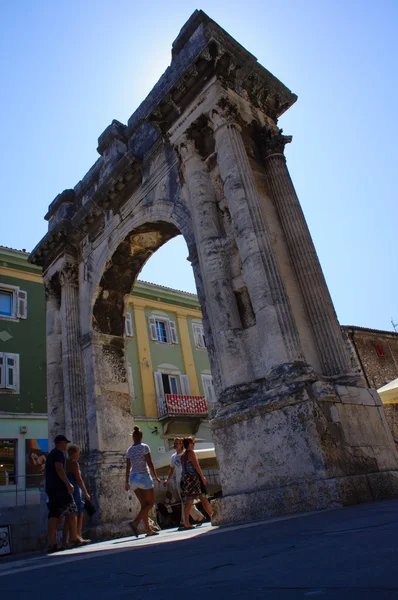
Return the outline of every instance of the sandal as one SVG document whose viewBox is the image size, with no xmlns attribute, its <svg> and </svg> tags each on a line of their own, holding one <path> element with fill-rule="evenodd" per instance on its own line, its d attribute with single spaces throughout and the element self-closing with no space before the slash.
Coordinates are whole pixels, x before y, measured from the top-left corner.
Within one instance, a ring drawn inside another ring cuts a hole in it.
<svg viewBox="0 0 398 600">
<path fill-rule="evenodd" d="M 155 531 L 152 531 L 152 532 L 148 534 L 147 532 L 146 537 L 150 537 L 159 535 L 159 532 Z"/>
<path fill-rule="evenodd" d="M 206 519 L 202 519 L 202 520 L 196 523 L 196 528 L 197 528 L 203 525 L 203 524 L 205 520 Z"/>
<path fill-rule="evenodd" d="M 75 541 L 70 543 L 68 547 L 69 549 L 78 548 L 82 546 L 86 545 L 85 541 L 75 540 Z"/>
<path fill-rule="evenodd" d="M 62 550 L 63 548 L 58 546 L 57 544 L 53 545 L 48 546 L 47 550 L 47 554 L 51 554 Z"/>
<path fill-rule="evenodd" d="M 136 538 L 140 537 L 139 536 L 139 532 L 137 526 L 134 525 L 132 521 L 130 524 L 130 525 Z"/>
</svg>

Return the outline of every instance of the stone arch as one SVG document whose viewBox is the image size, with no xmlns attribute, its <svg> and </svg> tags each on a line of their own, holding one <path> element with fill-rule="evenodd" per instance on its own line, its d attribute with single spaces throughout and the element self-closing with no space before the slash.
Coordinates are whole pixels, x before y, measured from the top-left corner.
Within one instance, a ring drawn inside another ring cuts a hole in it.
<svg viewBox="0 0 398 600">
<path fill-rule="evenodd" d="M 123 335 L 124 329 L 124 317 L 125 299 L 130 293 L 141 269 L 153 253 L 157 251 L 160 247 L 179 233 L 175 226 L 164 222 L 160 221 L 144 225 L 134 230 L 120 243 L 107 264 L 99 284 L 99 289 L 93 309 L 93 330 L 111 335 Z"/>
<path fill-rule="evenodd" d="M 112 240 L 106 244 L 97 258 L 90 278 L 91 282 L 91 307 L 93 322 L 93 330 L 114 335 L 122 335 L 124 325 L 120 320 L 123 315 L 125 298 L 131 291 L 139 273 L 149 258 L 163 245 L 178 235 L 182 235 L 187 245 L 187 258 L 195 252 L 195 245 L 191 219 L 188 211 L 182 202 L 176 203 L 164 202 L 150 206 L 138 207 L 132 210 L 131 217 L 122 223 L 116 230 Z M 112 319 L 107 315 L 106 305 L 114 315 L 118 314 L 119 320 L 118 325 L 110 325 Z M 107 289 L 110 294 L 105 299 L 104 295 Z M 116 311 L 114 300 L 116 300 L 119 312 Z M 108 317 L 109 325 L 105 326 L 105 321 Z M 108 289 L 109 284 L 112 289 Z"/>
<path fill-rule="evenodd" d="M 58 423 L 84 450 L 86 471 L 93 483 L 93 492 L 99 507 L 94 523 L 97 536 L 118 534 L 129 515 L 129 501 L 115 490 L 123 488 L 125 442 L 132 424 L 128 384 L 124 368 L 123 303 L 148 255 L 180 232 L 187 244 L 203 314 L 208 351 L 218 400 L 212 426 L 224 497 L 215 503 L 215 522 L 224 523 L 249 518 L 263 518 L 272 514 L 316 509 L 396 495 L 398 490 L 398 458 L 375 391 L 366 389 L 362 377 L 352 373 L 348 353 L 312 240 L 286 165 L 284 146 L 292 140 L 279 129 L 276 121 L 298 98 L 202 11 L 195 11 L 173 44 L 171 65 L 126 125 L 114 120 L 98 139 L 99 159 L 74 189 L 63 191 L 48 208 L 49 231 L 31 255 L 31 261 L 44 267 L 45 282 L 60 282 L 60 299 L 47 301 L 48 345 L 57 349 L 59 360 L 52 362 L 48 377 L 63 384 L 63 396 L 53 391 L 48 404 L 63 403 Z M 58 328 L 51 323 L 62 324 L 62 361 Z"/>
</svg>

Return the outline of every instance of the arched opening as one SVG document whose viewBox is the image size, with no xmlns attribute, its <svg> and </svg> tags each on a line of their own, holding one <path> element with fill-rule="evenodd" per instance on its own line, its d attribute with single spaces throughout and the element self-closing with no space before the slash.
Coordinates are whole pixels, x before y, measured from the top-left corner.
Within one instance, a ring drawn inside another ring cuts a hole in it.
<svg viewBox="0 0 398 600">
<path fill-rule="evenodd" d="M 102 378 L 108 370 L 108 381 L 104 383 L 108 390 L 108 399 L 112 402 L 112 393 L 109 378 L 115 383 L 128 384 L 128 394 L 120 395 L 120 384 L 118 399 L 113 397 L 113 402 L 125 407 L 122 418 L 139 425 L 143 431 L 145 442 L 150 446 L 153 461 L 159 476 L 167 477 L 174 438 L 194 435 L 197 441 L 196 449 L 200 462 L 209 482 L 209 493 L 220 492 L 218 468 L 210 427 L 210 415 L 215 396 L 200 303 L 195 291 L 195 280 L 187 258 L 188 250 L 178 229 L 174 224 L 159 221 L 142 225 L 134 230 L 120 243 L 107 263 L 100 280 L 93 309 L 93 329 L 102 341 L 102 361 L 96 363 L 102 372 Z M 174 272 L 179 264 L 187 280 L 183 285 L 181 279 L 167 278 L 167 272 Z M 176 252 L 173 256 L 168 255 L 166 243 L 173 239 L 176 243 Z M 166 491 L 162 488 L 156 492 L 156 500 L 161 503 Z M 151 259 L 162 272 L 160 277 L 151 268 Z M 170 486 L 177 494 L 177 486 L 174 480 Z M 128 415 L 128 403 L 131 411 Z M 162 261 L 162 253 L 166 255 Z"/>
<path fill-rule="evenodd" d="M 146 262 L 154 252 L 169 240 L 180 234 L 175 225 L 159 221 L 154 223 L 142 225 L 127 235 L 125 239 L 120 243 L 107 264 L 99 284 L 99 288 L 93 310 L 93 330 L 99 332 L 110 335 L 119 336 L 123 335 L 124 329 L 125 296 L 130 294 L 138 275 Z"/>
</svg>

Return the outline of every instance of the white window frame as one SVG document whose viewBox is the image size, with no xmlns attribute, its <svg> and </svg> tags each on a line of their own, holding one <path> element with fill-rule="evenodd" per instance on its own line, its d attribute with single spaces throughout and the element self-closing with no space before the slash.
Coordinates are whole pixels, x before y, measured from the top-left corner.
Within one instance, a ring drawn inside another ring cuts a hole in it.
<svg viewBox="0 0 398 600">
<path fill-rule="evenodd" d="M 6 392 L 7 393 L 19 393 L 20 382 L 19 379 L 19 354 L 10 353 L 6 353 L 0 352 L 0 393 Z M 10 386 L 9 379 L 9 370 L 8 361 L 10 360 L 14 360 L 14 365 L 12 368 L 14 375 L 14 383 Z"/>
<path fill-rule="evenodd" d="M 27 319 L 27 292 L 23 290 L 16 286 L 12 286 L 4 283 L 0 283 L 0 292 L 3 291 L 6 293 L 12 293 L 12 315 L 0 315 L 0 320 L 10 320 Z"/>
<path fill-rule="evenodd" d="M 212 376 L 207 374 L 202 374 L 201 376 L 204 393 L 206 401 L 209 405 L 213 405 L 216 401 L 216 397 L 214 388 L 213 383 Z"/>
<path fill-rule="evenodd" d="M 134 337 L 133 318 L 132 313 L 128 311 L 127 310 L 125 317 L 125 333 L 126 337 Z"/>
<path fill-rule="evenodd" d="M 168 377 L 170 383 L 170 377 L 175 378 L 179 392 L 175 395 L 188 396 L 192 396 L 189 377 L 187 374 L 183 374 L 179 372 L 173 371 L 154 371 L 155 386 L 156 390 L 156 394 L 157 398 L 164 398 L 166 393 L 164 389 L 162 376 L 164 375 Z"/>
<path fill-rule="evenodd" d="M 177 327 L 175 322 L 167 318 L 162 317 L 155 315 L 148 318 L 148 323 L 151 340 L 163 344 L 179 344 L 178 340 Z M 166 335 L 166 341 L 160 340 L 157 333 L 156 322 L 164 323 L 165 327 Z"/>
<path fill-rule="evenodd" d="M 197 349 L 206 349 L 203 324 L 195 322 L 192 322 L 192 327 L 194 339 L 194 342 Z"/>
</svg>

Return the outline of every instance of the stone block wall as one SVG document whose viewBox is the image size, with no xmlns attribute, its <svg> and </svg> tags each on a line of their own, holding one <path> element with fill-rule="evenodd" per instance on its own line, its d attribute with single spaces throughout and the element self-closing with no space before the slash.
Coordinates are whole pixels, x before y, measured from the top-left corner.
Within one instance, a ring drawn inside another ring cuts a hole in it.
<svg viewBox="0 0 398 600">
<path fill-rule="evenodd" d="M 377 389 L 398 378 L 398 333 L 355 327 L 342 326 L 342 329 L 344 338 L 349 347 L 354 368 L 361 371 L 365 376 L 368 385 L 373 388 Z M 385 417 L 393 436 L 394 440 L 398 440 L 398 404 L 389 404 L 383 403 Z"/>
<path fill-rule="evenodd" d="M 391 430 L 394 440 L 396 441 L 397 449 L 398 451 L 398 442 L 397 444 L 398 438 L 398 404 L 383 404 L 384 411 L 387 422 Z"/>
<path fill-rule="evenodd" d="M 342 331 L 350 350 L 352 356 L 355 357 L 359 367 L 365 376 L 369 387 L 378 389 L 398 377 L 398 333 L 354 327 L 343 326 Z"/>
</svg>

